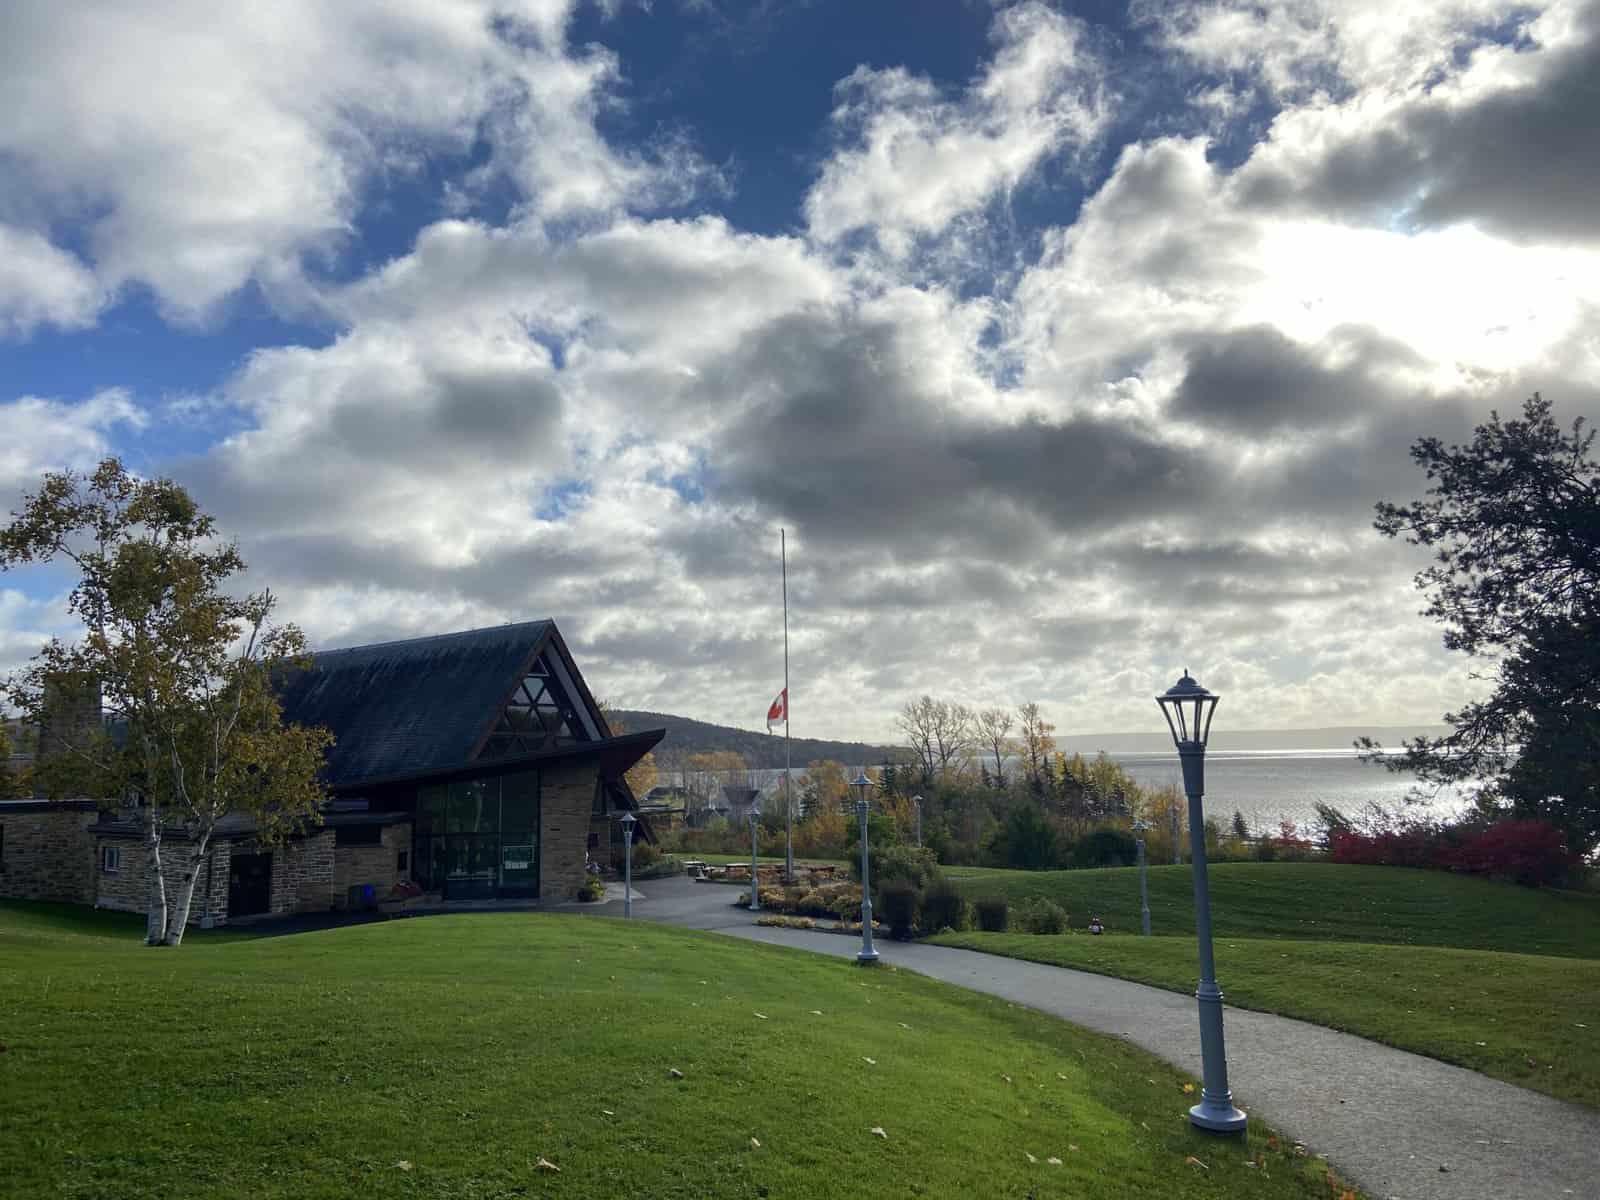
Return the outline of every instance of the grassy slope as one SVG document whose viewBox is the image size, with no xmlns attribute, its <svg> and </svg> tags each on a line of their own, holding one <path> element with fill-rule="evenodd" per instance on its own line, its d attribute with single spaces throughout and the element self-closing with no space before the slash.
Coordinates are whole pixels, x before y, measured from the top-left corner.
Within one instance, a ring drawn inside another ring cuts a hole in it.
<svg viewBox="0 0 1600 1200">
<path fill-rule="evenodd" d="M 495 913 L 396 921 L 292 937 L 229 941 L 201 938 L 179 951 L 142 949 L 133 926 L 67 919 L 0 904 L 0 1195 L 11 1197 L 376 1197 L 643 1196 L 1328 1197 L 1316 1163 L 1265 1150 L 1266 1130 L 1254 1127 L 1248 1146 L 1206 1138 L 1186 1126 L 1184 1077 L 1131 1047 L 997 1001 L 889 969 L 867 974 L 847 963 L 685 931 L 600 919 Z M 558 1176 L 535 1169 L 541 1155 L 562 1167 Z"/>
<path fill-rule="evenodd" d="M 1218 976 L 1230 1004 L 1296 1017 L 1451 1062 L 1561 1098 L 1600 1107 L 1600 961 L 1441 948 L 1302 941 L 1220 938 L 1215 945 Z M 1190 937 L 1101 936 L 961 933 L 934 939 L 941 943 L 1132 979 L 1179 991 L 1192 992 L 1197 978 L 1196 947 Z"/>
<path fill-rule="evenodd" d="M 1314 863 L 1220 863 L 1210 868 L 1210 893 L 1216 934 L 1240 938 L 1285 938 L 1443 946 L 1600 959 L 1600 895 L 1534 890 L 1440 872 Z M 1114 931 L 1139 930 L 1139 873 L 1133 868 L 1047 872 L 952 868 L 947 870 L 967 896 L 1006 895 L 1013 903 L 1036 894 L 1050 897 L 1067 909 L 1079 929 L 1091 915 L 1100 915 Z M 1151 867 L 1149 885 L 1153 932 L 1160 934 L 1190 934 L 1194 932 L 1192 878 L 1187 866 Z"/>
</svg>

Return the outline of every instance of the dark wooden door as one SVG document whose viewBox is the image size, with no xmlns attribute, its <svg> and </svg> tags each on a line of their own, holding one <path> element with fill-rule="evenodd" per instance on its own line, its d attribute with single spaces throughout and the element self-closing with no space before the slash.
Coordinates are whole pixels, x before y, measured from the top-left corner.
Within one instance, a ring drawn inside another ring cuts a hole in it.
<svg viewBox="0 0 1600 1200">
<path fill-rule="evenodd" d="M 234 917 L 267 913 L 270 909 L 272 853 L 234 854 L 230 859 L 228 915 Z"/>
</svg>

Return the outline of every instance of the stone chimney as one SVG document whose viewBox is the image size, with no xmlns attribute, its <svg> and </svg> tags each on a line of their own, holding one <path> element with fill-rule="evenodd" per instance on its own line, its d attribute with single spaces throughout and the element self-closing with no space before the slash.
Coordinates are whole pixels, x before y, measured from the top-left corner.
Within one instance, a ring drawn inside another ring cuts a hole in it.
<svg viewBox="0 0 1600 1200">
<path fill-rule="evenodd" d="M 68 754 L 74 747 L 87 749 L 103 731 L 101 686 L 99 680 L 84 674 L 59 673 L 46 681 L 42 719 L 39 726 L 36 759 L 41 764 Z"/>
</svg>

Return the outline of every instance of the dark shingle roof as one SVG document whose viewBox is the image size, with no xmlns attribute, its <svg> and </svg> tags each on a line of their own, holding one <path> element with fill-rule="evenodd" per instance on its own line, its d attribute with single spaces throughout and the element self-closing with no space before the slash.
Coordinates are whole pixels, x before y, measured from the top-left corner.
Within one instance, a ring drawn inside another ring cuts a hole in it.
<svg viewBox="0 0 1600 1200">
<path fill-rule="evenodd" d="M 539 621 L 316 653 L 312 667 L 287 679 L 280 691 L 285 722 L 328 727 L 338 741 L 328 751 L 325 781 L 334 788 L 364 780 L 406 775 L 464 764 L 539 645 L 554 626 L 548 621 Z"/>
</svg>

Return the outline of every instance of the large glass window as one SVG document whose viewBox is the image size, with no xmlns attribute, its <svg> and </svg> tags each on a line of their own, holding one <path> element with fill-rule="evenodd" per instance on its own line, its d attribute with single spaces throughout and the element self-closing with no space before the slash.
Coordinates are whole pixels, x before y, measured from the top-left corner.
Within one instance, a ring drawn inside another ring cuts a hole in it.
<svg viewBox="0 0 1600 1200">
<path fill-rule="evenodd" d="M 538 829 L 540 809 L 539 777 L 536 770 L 419 788 L 415 829 L 415 877 L 426 888 L 443 892 L 447 899 L 466 899 L 499 896 L 536 896 L 538 887 Z"/>
</svg>

